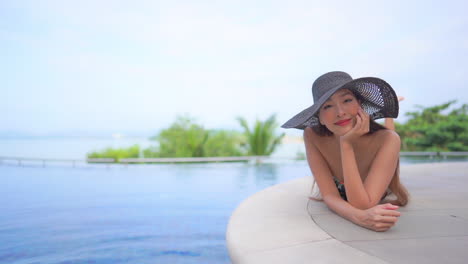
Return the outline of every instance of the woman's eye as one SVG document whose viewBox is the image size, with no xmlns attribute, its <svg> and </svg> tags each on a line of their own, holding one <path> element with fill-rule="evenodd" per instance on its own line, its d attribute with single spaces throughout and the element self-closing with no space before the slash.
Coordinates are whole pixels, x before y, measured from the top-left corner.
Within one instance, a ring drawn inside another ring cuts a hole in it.
<svg viewBox="0 0 468 264">
<path fill-rule="evenodd" d="M 327 105 L 322 108 L 324 109 L 326 109 L 332 106 L 329 105 Z"/>
<path fill-rule="evenodd" d="M 353 100 L 351 99 L 347 99 L 343 102 L 351 102 Z"/>
</svg>

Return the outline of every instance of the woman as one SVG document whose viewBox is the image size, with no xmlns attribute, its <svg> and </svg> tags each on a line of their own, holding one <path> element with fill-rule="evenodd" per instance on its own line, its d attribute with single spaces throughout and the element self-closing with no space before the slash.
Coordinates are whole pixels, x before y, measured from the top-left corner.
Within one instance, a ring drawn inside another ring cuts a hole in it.
<svg viewBox="0 0 468 264">
<path fill-rule="evenodd" d="M 321 76 L 314 82 L 312 89 L 314 104 L 289 120 L 281 127 L 304 129 L 304 139 L 308 162 L 322 197 L 317 199 L 323 200 L 330 209 L 350 221 L 366 228 L 377 231 L 385 231 L 395 225 L 401 213 L 397 211 L 398 206 L 405 206 L 408 201 L 408 193 L 405 187 L 399 182 L 399 161 L 400 139 L 397 133 L 377 123 L 372 119 L 383 118 L 397 118 L 399 109 L 397 96 L 391 86 L 381 79 L 371 77 L 361 78 L 353 80 L 349 74 L 342 72 L 330 72 Z M 387 200 L 389 195 L 393 196 L 394 200 Z"/>
</svg>

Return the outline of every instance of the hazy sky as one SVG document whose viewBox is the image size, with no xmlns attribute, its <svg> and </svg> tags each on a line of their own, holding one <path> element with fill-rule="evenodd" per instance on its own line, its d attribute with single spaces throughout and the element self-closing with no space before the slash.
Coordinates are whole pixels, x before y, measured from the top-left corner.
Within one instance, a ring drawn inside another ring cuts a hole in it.
<svg viewBox="0 0 468 264">
<path fill-rule="evenodd" d="M 168 126 L 180 114 L 188 114 L 209 128 L 239 128 L 235 118 L 240 115 L 251 121 L 276 113 L 280 124 L 312 104 L 311 84 L 320 74 L 335 70 L 346 71 L 354 77 L 374 76 L 384 79 L 393 86 L 397 93 L 407 98 L 400 106 L 400 122 L 405 120 L 404 113 L 416 109 L 414 105 L 430 106 L 458 98 L 459 104 L 468 102 L 468 5 L 466 1 L 184 1 L 36 1 L 1 0 L 0 5 L 0 111 L 0 132 L 13 131 L 41 134 L 80 131 L 124 133 L 139 132 L 151 133 Z"/>
</svg>

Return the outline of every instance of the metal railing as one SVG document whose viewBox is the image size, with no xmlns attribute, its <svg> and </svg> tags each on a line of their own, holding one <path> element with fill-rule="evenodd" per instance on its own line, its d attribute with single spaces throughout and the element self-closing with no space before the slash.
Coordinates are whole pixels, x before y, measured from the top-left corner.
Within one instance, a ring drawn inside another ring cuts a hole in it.
<svg viewBox="0 0 468 264">
<path fill-rule="evenodd" d="M 71 163 L 73 167 L 75 167 L 77 163 L 97 163 L 110 164 L 115 162 L 115 159 L 111 158 L 89 159 L 68 159 L 46 158 L 39 158 L 17 157 L 12 157 L 0 156 L 0 164 L 4 162 L 5 161 L 14 161 L 16 162 L 18 166 L 22 166 L 24 162 L 28 162 L 41 163 L 44 168 L 46 164 L 47 163 Z"/>
<path fill-rule="evenodd" d="M 153 163 L 202 163 L 225 162 L 261 162 L 262 160 L 270 158 L 269 156 L 250 156 L 228 157 L 198 157 L 176 158 L 129 158 L 117 160 L 113 158 L 102 158 L 80 159 L 66 159 L 44 158 L 11 157 L 0 156 L 0 164 L 6 161 L 14 161 L 18 166 L 22 166 L 26 162 L 40 163 L 44 168 L 47 163 L 55 163 L 59 162 L 64 163 L 71 163 L 74 168 L 78 163 L 93 164 L 121 164 L 126 165 L 130 164 Z"/>
<path fill-rule="evenodd" d="M 137 158 L 119 159 L 119 163 L 127 164 L 132 163 L 193 163 L 206 162 L 204 163 L 211 162 L 251 162 L 255 161 L 255 162 L 263 160 L 269 158 L 269 156 L 239 156 L 235 157 L 197 157 L 175 158 Z"/>
<path fill-rule="evenodd" d="M 124 165 L 133 164 L 173 163 L 202 163 L 225 162 L 256 162 L 258 163 L 268 159 L 297 160 L 297 158 L 291 157 L 285 157 L 255 156 L 222 157 L 198 157 L 176 158 L 131 158 L 116 160 L 112 158 L 101 158 L 79 159 L 66 159 L 44 158 L 13 157 L 0 156 L 0 164 L 6 161 L 14 161 L 18 166 L 22 166 L 26 162 L 40 163 L 45 168 L 46 163 L 71 163 L 74 168 L 78 163 L 91 164 L 105 164 L 108 166 L 111 164 L 120 164 Z M 400 152 L 400 156 L 405 157 L 415 157 L 419 156 L 424 157 L 428 157 L 431 159 L 436 158 L 459 157 L 468 156 L 468 152 Z"/>
<path fill-rule="evenodd" d="M 446 159 L 447 157 L 454 156 L 459 157 L 468 156 L 468 152 L 400 152 L 400 156 L 429 156 L 431 159 L 435 157 L 440 157 Z"/>
</svg>

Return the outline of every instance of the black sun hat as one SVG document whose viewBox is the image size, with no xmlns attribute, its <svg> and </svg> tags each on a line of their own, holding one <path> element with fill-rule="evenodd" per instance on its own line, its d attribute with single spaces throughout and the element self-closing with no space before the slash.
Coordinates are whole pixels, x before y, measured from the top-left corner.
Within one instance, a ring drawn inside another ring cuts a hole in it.
<svg viewBox="0 0 468 264">
<path fill-rule="evenodd" d="M 369 114 L 370 118 L 374 119 L 385 118 L 385 117 L 394 118 L 398 117 L 399 109 L 399 103 L 395 91 L 388 83 L 381 79 L 373 77 L 366 77 L 354 79 L 347 73 L 338 71 L 334 71 L 325 74 L 316 79 L 312 86 L 312 93 L 314 101 L 313 105 L 296 115 L 281 126 L 284 128 L 291 128 L 304 129 L 308 127 L 318 126 L 320 124 L 318 118 L 318 111 L 323 104 L 336 92 L 341 89 L 348 89 L 352 91 L 361 102 L 363 110 Z"/>
</svg>

